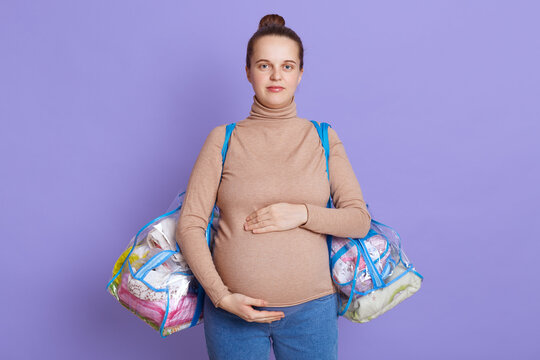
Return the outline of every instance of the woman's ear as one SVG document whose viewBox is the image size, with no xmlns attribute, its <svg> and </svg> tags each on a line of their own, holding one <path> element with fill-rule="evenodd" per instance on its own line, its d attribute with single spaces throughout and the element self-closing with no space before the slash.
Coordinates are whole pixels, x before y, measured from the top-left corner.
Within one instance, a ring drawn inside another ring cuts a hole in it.
<svg viewBox="0 0 540 360">
<path fill-rule="evenodd" d="M 250 74 L 249 70 L 246 64 L 245 71 L 246 69 L 246 75 L 249 83 L 250 82 L 251 84 Z"/>
<path fill-rule="evenodd" d="M 300 72 L 299 78 L 298 79 L 297 86 L 298 86 L 301 80 L 303 73 L 304 69 L 303 68 Z"/>
</svg>

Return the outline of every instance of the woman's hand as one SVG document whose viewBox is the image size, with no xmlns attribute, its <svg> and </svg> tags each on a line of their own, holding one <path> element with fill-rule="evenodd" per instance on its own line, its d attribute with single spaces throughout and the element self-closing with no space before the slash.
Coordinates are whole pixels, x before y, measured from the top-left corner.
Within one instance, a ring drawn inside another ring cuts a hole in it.
<svg viewBox="0 0 540 360">
<path fill-rule="evenodd" d="M 295 228 L 306 223 L 308 219 L 307 207 L 303 204 L 275 203 L 260 209 L 250 214 L 246 219 L 244 226 L 244 230 L 252 230 L 253 233 L 262 233 L 274 231 L 281 231 Z"/>
<path fill-rule="evenodd" d="M 218 307 L 236 315 L 249 322 L 271 323 L 273 321 L 279 320 L 285 316 L 283 312 L 277 311 L 269 311 L 263 310 L 261 311 L 253 309 L 251 305 L 258 306 L 265 306 L 266 302 L 261 299 L 255 299 L 239 293 L 234 293 L 225 296 L 220 302 Z"/>
</svg>

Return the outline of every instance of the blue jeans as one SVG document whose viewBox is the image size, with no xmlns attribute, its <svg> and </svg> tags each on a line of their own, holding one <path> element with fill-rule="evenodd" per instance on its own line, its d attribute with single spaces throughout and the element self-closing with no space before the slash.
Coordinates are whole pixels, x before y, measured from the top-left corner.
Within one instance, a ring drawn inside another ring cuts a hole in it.
<svg viewBox="0 0 540 360">
<path fill-rule="evenodd" d="M 312 360 L 317 359 L 324 360 L 337 359 L 338 331 L 338 296 L 336 292 L 301 304 L 285 307 L 266 307 L 252 306 L 257 310 L 274 310 L 281 311 L 285 314 L 284 318 L 270 323 L 248 322 L 238 316 L 220 308 L 216 308 L 205 294 L 203 322 L 208 353 L 210 360 L 245 360 L 254 359 L 258 360 L 269 359 L 270 355 L 270 348 L 272 344 L 276 360 L 285 360 L 292 359 L 296 360 L 307 359 Z"/>
</svg>

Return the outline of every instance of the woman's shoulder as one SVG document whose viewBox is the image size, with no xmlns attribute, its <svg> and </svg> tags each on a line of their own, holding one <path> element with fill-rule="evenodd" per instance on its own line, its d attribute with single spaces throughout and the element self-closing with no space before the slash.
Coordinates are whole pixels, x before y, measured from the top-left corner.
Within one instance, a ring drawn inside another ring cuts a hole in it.
<svg viewBox="0 0 540 360">
<path fill-rule="evenodd" d="M 207 140 L 206 141 L 214 143 L 216 143 L 220 141 L 223 143 L 226 132 L 226 128 L 228 124 L 220 124 L 211 129 L 207 136 Z"/>
</svg>

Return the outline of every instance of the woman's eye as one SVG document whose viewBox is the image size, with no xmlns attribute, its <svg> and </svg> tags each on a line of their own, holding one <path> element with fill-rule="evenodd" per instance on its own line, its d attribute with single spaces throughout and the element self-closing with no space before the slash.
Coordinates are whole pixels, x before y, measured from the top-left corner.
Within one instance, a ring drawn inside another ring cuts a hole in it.
<svg viewBox="0 0 540 360">
<path fill-rule="evenodd" d="M 258 66 L 262 69 L 268 69 L 270 65 L 268 64 L 262 64 Z M 283 66 L 287 69 L 285 70 L 290 70 L 294 69 L 294 66 L 288 64 L 286 65 Z"/>
</svg>

